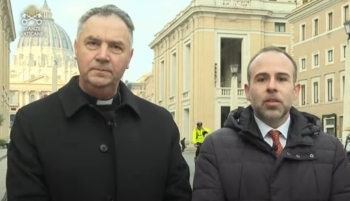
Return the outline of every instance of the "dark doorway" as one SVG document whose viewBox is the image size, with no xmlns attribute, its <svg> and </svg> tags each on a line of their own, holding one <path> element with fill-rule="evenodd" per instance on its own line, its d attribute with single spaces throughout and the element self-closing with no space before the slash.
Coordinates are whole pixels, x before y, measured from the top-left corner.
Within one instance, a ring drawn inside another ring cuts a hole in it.
<svg viewBox="0 0 350 201">
<path fill-rule="evenodd" d="M 223 127 L 224 123 L 227 119 L 228 116 L 230 112 L 230 107 L 228 106 L 221 106 L 221 127 Z"/>
</svg>

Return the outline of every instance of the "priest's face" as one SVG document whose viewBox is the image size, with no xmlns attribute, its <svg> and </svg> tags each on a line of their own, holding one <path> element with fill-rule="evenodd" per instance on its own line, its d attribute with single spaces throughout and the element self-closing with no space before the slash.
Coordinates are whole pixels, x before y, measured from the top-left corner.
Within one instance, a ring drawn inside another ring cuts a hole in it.
<svg viewBox="0 0 350 201">
<path fill-rule="evenodd" d="M 118 85 L 121 78 L 128 67 L 133 54 L 131 35 L 129 30 L 124 21 L 114 14 L 109 16 L 92 16 L 86 21 L 81 30 L 75 43 L 75 51 L 80 73 L 80 78 L 79 83 L 83 89 L 93 90 L 104 90 L 107 88 L 116 88 Z"/>
</svg>

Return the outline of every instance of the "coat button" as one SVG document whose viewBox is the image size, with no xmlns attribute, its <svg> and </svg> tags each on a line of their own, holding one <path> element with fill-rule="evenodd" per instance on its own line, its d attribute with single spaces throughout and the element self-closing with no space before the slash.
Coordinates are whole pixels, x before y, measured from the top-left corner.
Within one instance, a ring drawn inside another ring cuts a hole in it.
<svg viewBox="0 0 350 201">
<path fill-rule="evenodd" d="M 288 151 L 287 154 L 287 155 L 291 155 Z"/>
<path fill-rule="evenodd" d="M 101 145 L 100 146 L 100 151 L 104 153 L 108 151 L 108 146 L 104 144 L 103 144 Z"/>
<path fill-rule="evenodd" d="M 297 154 L 296 157 L 299 158 L 300 158 L 300 155 Z"/>
<path fill-rule="evenodd" d="M 311 156 L 309 157 L 314 158 L 314 155 L 312 154 L 309 155 Z"/>
</svg>

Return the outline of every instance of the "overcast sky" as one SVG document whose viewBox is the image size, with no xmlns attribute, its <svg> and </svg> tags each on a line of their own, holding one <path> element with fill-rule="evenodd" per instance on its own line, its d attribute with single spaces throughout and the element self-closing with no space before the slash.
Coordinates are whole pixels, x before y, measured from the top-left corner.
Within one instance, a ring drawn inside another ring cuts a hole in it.
<svg viewBox="0 0 350 201">
<path fill-rule="evenodd" d="M 135 81 L 144 74 L 152 71 L 153 52 L 149 47 L 149 45 L 154 38 L 154 34 L 158 32 L 182 10 L 184 9 L 190 4 L 191 0 L 95 0 L 91 1 L 81 0 L 47 0 L 48 5 L 51 9 L 55 22 L 63 28 L 68 34 L 73 44 L 75 37 L 77 28 L 78 20 L 82 14 L 92 7 L 101 6 L 107 4 L 114 4 L 128 12 L 132 19 L 135 25 L 134 41 L 134 56 L 131 62 L 130 68 L 125 72 L 124 78 L 130 81 Z M 17 44 L 20 37 L 20 33 L 22 29 L 20 22 L 23 11 L 31 4 L 41 8 L 44 3 L 44 0 L 30 0 L 26 1 L 20 0 L 11 0 L 12 7 L 14 18 L 17 37 L 15 41 L 11 45 L 11 51 L 13 55 L 16 52 Z M 11 55 L 11 64 L 13 59 Z"/>
</svg>

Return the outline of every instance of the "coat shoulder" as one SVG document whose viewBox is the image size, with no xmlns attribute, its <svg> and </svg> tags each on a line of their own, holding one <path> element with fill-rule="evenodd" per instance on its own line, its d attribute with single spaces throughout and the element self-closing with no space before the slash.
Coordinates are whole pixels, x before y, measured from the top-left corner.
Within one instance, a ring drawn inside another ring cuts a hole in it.
<svg viewBox="0 0 350 201">
<path fill-rule="evenodd" d="M 322 148 L 322 149 L 329 150 L 333 150 L 333 151 L 340 148 L 344 148 L 342 146 L 342 144 L 339 139 L 332 135 L 323 132 L 319 132 L 321 133 L 315 138 L 314 139 L 315 145 Z"/>
<path fill-rule="evenodd" d="M 145 116 L 145 118 L 155 118 L 153 117 L 162 118 L 166 118 L 173 119 L 171 113 L 163 107 L 160 106 L 146 100 L 139 97 L 135 96 L 137 98 L 137 102 L 139 106 L 143 116 Z"/>
<path fill-rule="evenodd" d="M 230 144 L 230 146 L 234 146 L 234 144 L 238 144 L 240 142 L 240 138 L 238 133 L 232 129 L 224 127 L 225 128 L 221 128 L 215 131 L 211 134 L 207 136 L 204 143 L 211 144 L 211 146 L 220 147 L 226 146 L 226 145 Z"/>
<path fill-rule="evenodd" d="M 37 100 L 22 107 L 18 110 L 26 114 L 30 115 L 30 119 L 31 118 L 41 117 L 39 116 L 47 117 L 51 115 L 49 114 L 54 114 L 59 112 L 60 110 L 61 112 L 61 107 L 58 95 L 57 93 L 54 93 L 42 99 Z"/>
</svg>

